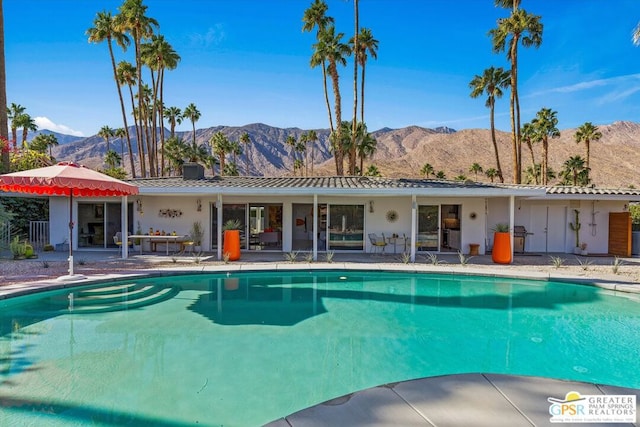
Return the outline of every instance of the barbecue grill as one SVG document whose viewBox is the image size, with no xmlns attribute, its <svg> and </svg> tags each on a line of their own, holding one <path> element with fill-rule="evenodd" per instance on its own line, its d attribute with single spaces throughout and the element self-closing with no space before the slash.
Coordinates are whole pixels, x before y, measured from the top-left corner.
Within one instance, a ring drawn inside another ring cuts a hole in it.
<svg viewBox="0 0 640 427">
<path fill-rule="evenodd" d="M 524 226 L 520 226 L 516 225 L 514 228 L 514 252 L 524 253 L 526 235 L 532 235 L 533 233 L 528 232 Z"/>
</svg>

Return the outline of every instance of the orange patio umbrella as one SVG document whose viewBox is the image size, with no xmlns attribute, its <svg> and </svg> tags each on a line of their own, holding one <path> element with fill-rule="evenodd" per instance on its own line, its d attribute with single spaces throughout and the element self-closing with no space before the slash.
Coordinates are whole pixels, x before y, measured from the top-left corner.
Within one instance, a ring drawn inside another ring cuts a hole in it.
<svg viewBox="0 0 640 427">
<path fill-rule="evenodd" d="M 73 197 L 112 197 L 132 195 L 138 194 L 138 187 L 85 167 L 71 162 L 61 162 L 56 165 L 1 175 L 0 176 L 0 191 L 44 195 L 69 196 L 69 275 L 73 277 L 73 246 L 72 235 L 74 224 L 72 218 Z"/>
</svg>

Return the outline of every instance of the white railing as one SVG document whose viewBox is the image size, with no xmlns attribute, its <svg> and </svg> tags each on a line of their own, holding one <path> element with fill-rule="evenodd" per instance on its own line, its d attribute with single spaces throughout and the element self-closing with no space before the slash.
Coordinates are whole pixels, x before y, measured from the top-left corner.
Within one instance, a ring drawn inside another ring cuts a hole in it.
<svg viewBox="0 0 640 427">
<path fill-rule="evenodd" d="M 29 240 L 34 249 L 42 249 L 45 245 L 49 244 L 49 221 L 29 221 Z"/>
</svg>

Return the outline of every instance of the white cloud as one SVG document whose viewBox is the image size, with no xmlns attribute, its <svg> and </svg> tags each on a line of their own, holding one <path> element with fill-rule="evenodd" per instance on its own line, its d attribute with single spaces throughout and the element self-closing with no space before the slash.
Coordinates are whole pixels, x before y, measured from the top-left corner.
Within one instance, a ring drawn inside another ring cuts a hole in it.
<svg viewBox="0 0 640 427">
<path fill-rule="evenodd" d="M 209 28 L 205 34 L 199 33 L 190 35 L 191 43 L 197 46 L 207 47 L 219 45 L 226 37 L 226 33 L 225 32 L 222 24 L 218 24 L 213 27 Z"/>
<path fill-rule="evenodd" d="M 81 131 L 77 131 L 72 129 L 67 126 L 59 124 L 52 122 L 49 118 L 45 117 L 35 117 L 34 121 L 36 125 L 39 129 L 45 129 L 62 134 L 75 136 L 79 137 L 83 137 L 84 135 Z"/>
<path fill-rule="evenodd" d="M 619 76 L 603 79 L 596 79 L 566 86 L 551 88 L 532 95 L 539 95 L 552 92 L 563 93 L 569 93 L 587 90 L 598 87 L 626 84 L 635 83 L 640 79 L 640 74 L 632 74 L 628 75 Z"/>
</svg>

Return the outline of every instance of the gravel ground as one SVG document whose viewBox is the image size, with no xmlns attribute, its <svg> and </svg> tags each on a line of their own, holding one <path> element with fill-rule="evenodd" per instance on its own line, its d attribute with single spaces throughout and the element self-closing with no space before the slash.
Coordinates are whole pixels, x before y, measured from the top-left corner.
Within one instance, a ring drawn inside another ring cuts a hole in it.
<svg viewBox="0 0 640 427">
<path fill-rule="evenodd" d="M 614 274 L 614 259 L 609 257 L 595 257 L 579 258 L 569 254 L 562 256 L 564 263 L 557 268 L 549 256 L 534 256 L 516 257 L 512 265 L 498 265 L 491 263 L 490 257 L 470 258 L 467 265 L 476 269 L 486 269 L 488 273 L 497 269 L 503 271 L 544 273 L 556 276 L 571 276 L 599 280 L 636 283 L 640 286 L 640 258 L 625 258 Z M 154 257 L 148 258 L 133 257 L 126 260 L 115 258 L 80 261 L 77 257 L 74 272 L 89 276 L 110 273 L 126 273 L 149 269 L 191 267 L 195 264 L 195 257 L 177 258 Z M 20 260 L 16 261 L 0 257 L 0 285 L 30 282 L 56 278 L 68 273 L 68 262 L 64 260 Z M 360 254 L 351 258 L 336 257 L 335 262 L 362 262 L 366 267 L 366 263 L 391 262 L 402 263 L 399 258 L 380 259 Z M 283 263 L 285 258 L 278 254 L 272 254 L 267 258 L 262 259 L 255 256 L 245 256 L 238 263 L 264 262 Z M 459 266 L 459 259 L 454 255 L 444 256 L 439 256 L 443 266 Z M 198 264 L 204 267 L 223 264 L 221 262 L 208 259 Z M 429 259 L 420 255 L 416 263 L 429 264 Z"/>
</svg>

